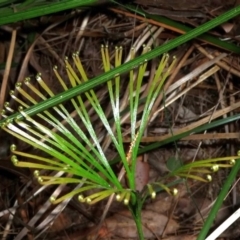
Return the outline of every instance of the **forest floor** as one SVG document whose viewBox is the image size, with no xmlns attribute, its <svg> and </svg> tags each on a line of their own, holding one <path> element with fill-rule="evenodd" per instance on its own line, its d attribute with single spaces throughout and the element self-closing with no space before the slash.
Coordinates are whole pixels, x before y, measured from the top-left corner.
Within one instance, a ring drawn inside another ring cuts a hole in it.
<svg viewBox="0 0 240 240">
<path fill-rule="evenodd" d="M 101 45 L 108 46 L 112 60 L 116 46 L 123 46 L 123 59 L 126 60 L 132 47 L 140 54 L 143 44 L 152 48 L 162 45 L 184 33 L 180 28 L 161 23 L 133 13 L 120 6 L 100 5 L 91 9 L 77 10 L 42 17 L 0 27 L 0 64 L 6 63 L 10 48 L 14 49 L 13 64 L 9 75 L 4 97 L 0 98 L 0 107 L 7 101 L 13 109 L 19 105 L 7 94 L 15 88 L 16 83 L 23 82 L 26 77 L 31 77 L 33 86 L 40 89 L 33 77 L 40 72 L 46 84 L 56 94 L 62 91 L 57 84 L 52 68 L 57 65 L 63 80 L 67 77 L 64 60 L 67 55 L 70 60 L 73 53 L 78 52 L 89 80 L 102 74 Z M 2 131 L 0 135 L 0 213 L 1 239 L 49 239 L 53 240 L 108 239 L 138 239 L 135 224 L 127 208 L 121 203 L 113 202 L 102 225 L 98 224 L 104 211 L 107 199 L 91 206 L 79 202 L 74 198 L 65 205 L 48 205 L 48 198 L 56 187 L 41 188 L 33 177 L 33 170 L 26 168 L 17 168 L 11 162 L 10 144 L 14 143 L 19 151 L 30 153 L 34 151 L 32 147 Z M 201 39 L 197 39 L 186 43 L 169 52 L 170 57 L 176 56 L 177 60 L 176 66 L 171 74 L 169 88 L 175 86 L 171 94 L 166 93 L 163 112 L 161 101 L 155 108 L 155 116 L 147 128 L 146 133 L 141 142 L 141 146 L 165 140 L 169 135 L 208 123 L 217 118 L 225 118 L 239 112 L 240 69 L 238 56 Z M 212 175 L 212 181 L 208 183 L 192 180 L 178 184 L 178 196 L 172 196 L 166 192 L 158 193 L 155 200 L 147 200 L 142 210 L 142 223 L 144 227 L 145 239 L 186 240 L 195 240 L 230 170 L 225 167 Z M 236 155 L 239 148 L 239 125 L 237 121 L 230 124 L 187 137 L 149 152 L 141 157 L 142 169 L 136 180 L 140 185 L 158 180 L 168 172 L 167 162 L 173 158 L 179 159 L 185 164 L 197 160 Z M 182 1 L 171 0 L 164 1 L 137 0 L 132 3 L 136 8 L 143 9 L 148 13 L 164 16 L 182 25 L 194 28 L 216 17 L 237 5 L 238 1 L 207 0 L 201 1 L 186 0 Z M 223 41 L 228 41 L 239 46 L 239 18 L 236 18 L 208 32 L 213 36 Z M 239 203 L 239 184 L 236 184 L 229 194 L 221 208 L 212 227 L 213 230 L 235 211 Z M 234 225 L 224 232 L 219 240 L 240 239 L 240 229 Z M 96 90 L 103 107 L 108 113 L 110 104 L 105 98 L 106 88 L 104 84 Z M 116 153 L 110 144 L 105 153 L 109 160 L 114 159 Z M 149 62 L 147 74 L 150 78 L 151 72 L 159 59 Z M 11 45 L 12 30 L 18 28 L 16 41 Z M 125 83 L 121 87 L 122 102 L 128 81 L 125 77 Z M 99 121 L 94 112 L 91 117 L 94 124 L 98 125 Z M 210 62 L 223 53 L 228 53 L 217 62 Z M 4 69 L 1 69 L 0 76 L 3 80 Z M 126 150 L 130 144 L 126 137 Z M 203 67 L 208 63 L 208 71 Z M 184 78 L 190 79 L 181 84 Z M 199 79 L 203 80 L 193 86 Z M 129 123 L 126 119 L 126 130 Z M 105 137 L 107 133 L 100 132 Z M 38 99 L 33 93 L 33 98 Z"/>
</svg>

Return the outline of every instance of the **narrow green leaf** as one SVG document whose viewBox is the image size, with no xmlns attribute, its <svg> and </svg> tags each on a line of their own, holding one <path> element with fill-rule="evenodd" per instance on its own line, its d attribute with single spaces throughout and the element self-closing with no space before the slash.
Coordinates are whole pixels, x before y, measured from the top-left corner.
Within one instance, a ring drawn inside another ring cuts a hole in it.
<svg viewBox="0 0 240 240">
<path fill-rule="evenodd" d="M 124 73 L 137 66 L 141 63 L 147 60 L 147 61 L 152 59 L 192 39 L 199 36 L 205 32 L 223 23 L 236 16 L 240 14 L 240 6 L 237 7 L 229 11 L 194 29 L 185 34 L 174 39 L 163 45 L 156 48 L 148 53 L 142 55 L 116 68 L 115 68 L 108 72 L 100 76 L 95 77 L 90 81 L 84 83 L 69 90 L 65 92 L 57 95 L 50 99 L 37 104 L 37 105 L 29 108 L 25 110 L 27 115 L 30 116 L 34 115 L 47 109 L 57 105 L 78 95 L 96 87 L 97 86 L 113 78 L 116 74 L 120 74 Z M 7 119 L 11 120 L 15 118 L 22 119 L 22 116 L 19 114 L 13 114 Z M 5 121 L 6 120 L 1 120 L 0 125 Z"/>
<path fill-rule="evenodd" d="M 0 18 L 0 25 L 12 23 L 22 21 L 27 19 L 34 18 L 45 15 L 53 13 L 56 13 L 60 11 L 78 8 L 76 7 L 90 6 L 99 2 L 99 0 L 80 0 L 82 1 L 74 0 L 60 0 L 62 1 L 47 2 L 43 5 L 39 6 L 35 6 L 23 9 L 19 11 L 13 6 L 15 5 L 10 5 L 4 9 L 1 13 Z"/>
</svg>

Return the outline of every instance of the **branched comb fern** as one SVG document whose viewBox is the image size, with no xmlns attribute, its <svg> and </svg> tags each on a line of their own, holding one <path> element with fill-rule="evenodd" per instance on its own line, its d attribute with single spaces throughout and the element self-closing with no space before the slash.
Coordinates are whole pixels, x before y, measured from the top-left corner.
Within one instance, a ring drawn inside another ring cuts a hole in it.
<svg viewBox="0 0 240 240">
<path fill-rule="evenodd" d="M 37 89 L 31 82 L 29 78 L 25 79 L 24 83 L 33 93 L 35 98 L 26 92 L 20 83 L 16 83 L 16 89 L 23 99 L 14 95 L 14 90 L 9 93 L 20 105 L 19 110 L 24 120 L 16 119 L 12 121 L 6 120 L 1 126 L 4 130 L 37 149 L 41 150 L 45 154 L 37 155 L 18 151 L 15 145 L 11 145 L 12 159 L 15 166 L 36 169 L 34 174 L 40 184 L 45 185 L 60 185 L 81 184 L 81 186 L 58 198 L 51 196 L 50 201 L 55 204 L 78 194 L 79 201 L 93 204 L 115 193 L 117 201 L 122 201 L 129 206 L 137 225 L 140 239 L 144 239 L 141 224 L 141 206 L 148 195 L 154 198 L 158 189 L 163 189 L 172 194 L 177 194 L 177 189 L 171 190 L 164 182 L 166 177 L 178 176 L 182 178 L 192 178 L 202 181 L 211 181 L 211 173 L 222 167 L 232 166 L 233 162 L 229 163 L 225 162 L 230 158 L 213 159 L 195 162 L 187 165 L 182 165 L 173 161 L 168 162 L 170 173 L 159 182 L 148 184 L 140 194 L 136 189 L 135 176 L 136 172 L 137 156 L 141 139 L 150 117 L 153 104 L 163 88 L 164 84 L 175 62 L 168 63 L 169 57 L 166 53 L 162 58 L 158 66 L 149 86 L 147 97 L 142 98 L 140 93 L 144 80 L 144 76 L 147 66 L 147 61 L 142 63 L 137 69 L 130 69 L 127 89 L 128 93 L 128 105 L 125 109 L 125 114 L 120 107 L 121 103 L 121 79 L 118 74 L 113 80 L 106 82 L 111 106 L 113 121 L 106 117 L 104 110 L 95 91 L 91 90 L 83 95 L 72 98 L 67 106 L 74 110 L 74 115 L 70 113 L 65 105 L 61 104 L 37 114 L 34 118 L 27 115 L 23 110 L 37 103 L 36 96 L 41 100 L 54 96 L 53 92 L 42 79 L 39 73 L 36 78 L 42 90 Z M 115 172 L 106 156 L 97 132 L 89 113 L 90 109 L 94 109 L 104 128 L 113 146 L 120 157 L 123 168 L 119 174 Z M 89 80 L 88 79 L 78 55 L 73 53 L 73 67 L 65 58 L 67 75 L 71 87 L 78 85 Z M 122 48 L 115 48 L 114 64 L 110 59 L 108 47 L 102 46 L 101 51 L 103 66 L 105 72 L 122 64 Z M 128 152 L 125 152 L 123 140 L 123 115 L 127 116 L 126 108 L 129 115 L 131 143 Z M 68 84 L 60 75 L 55 66 L 54 73 L 64 91 L 68 89 Z M 7 112 L 14 113 L 7 102 L 1 116 L 6 117 Z M 121 180 L 125 174 L 128 181 L 128 186 L 124 185 Z M 131 58 L 134 58 L 135 50 L 131 48 Z M 147 52 L 150 48 L 144 47 L 143 53 Z M 86 105 L 86 100 L 90 105 L 89 109 Z M 53 170 L 54 174 L 49 174 L 49 170 Z"/>
</svg>

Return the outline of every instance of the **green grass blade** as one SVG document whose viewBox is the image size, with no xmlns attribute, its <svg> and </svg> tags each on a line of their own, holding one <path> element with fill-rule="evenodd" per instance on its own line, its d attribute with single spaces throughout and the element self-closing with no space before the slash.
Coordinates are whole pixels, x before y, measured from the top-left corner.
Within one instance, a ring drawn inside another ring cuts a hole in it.
<svg viewBox="0 0 240 240">
<path fill-rule="evenodd" d="M 21 8 L 18 12 L 17 7 L 18 5 L 15 6 L 10 4 L 9 7 L 6 7 L 2 9 L 0 9 L 0 25 L 2 25 L 20 21 L 45 15 L 65 10 L 77 8 L 78 7 L 89 6 L 100 3 L 99 2 L 99 0 L 79 0 L 81 1 L 75 0 L 61 0 L 57 1 L 51 2 L 46 2 L 44 5 L 27 7 L 23 10 L 21 12 Z"/>
<path fill-rule="evenodd" d="M 32 116 L 47 109 L 55 106 L 78 95 L 87 91 L 99 85 L 108 81 L 109 80 L 114 78 L 117 74 L 121 74 L 126 72 L 142 63 L 142 62 L 150 60 L 190 40 L 197 37 L 211 29 L 223 23 L 236 16 L 240 14 L 240 6 L 238 6 L 231 10 L 196 28 L 183 35 L 176 38 L 163 45 L 158 47 L 153 50 L 130 61 L 110 71 L 92 79 L 91 81 L 86 82 L 67 91 L 63 93 L 57 95 L 34 106 L 29 108 L 30 109 L 25 110 L 28 116 Z M 12 120 L 16 118 L 22 119 L 23 118 L 20 113 L 11 115 L 8 119 Z M 5 121 L 6 120 L 1 120 L 0 125 Z"/>
<path fill-rule="evenodd" d="M 203 132 L 203 131 L 207 130 L 230 123 L 230 122 L 237 121 L 240 119 L 240 114 L 235 114 L 237 115 L 231 116 L 226 118 L 213 121 L 211 123 L 205 124 L 199 127 L 197 127 L 193 129 L 180 134 L 174 135 L 165 140 L 163 140 L 160 142 L 153 143 L 139 150 L 139 154 L 141 154 L 155 149 L 165 145 L 181 139 L 190 135 L 190 134 Z"/>
<path fill-rule="evenodd" d="M 156 15 L 152 15 L 145 12 L 141 9 L 140 8 L 136 9 L 137 8 L 131 5 L 124 5 L 124 7 L 143 16 L 165 24 L 169 26 L 173 27 L 182 31 L 186 33 L 192 30 L 193 28 L 190 27 L 183 24 L 179 22 L 177 22 L 165 17 Z M 207 33 L 204 33 L 198 37 L 197 38 L 205 42 L 207 42 L 213 45 L 218 47 L 229 51 L 235 53 L 239 54 L 240 53 L 240 49 L 237 45 L 230 43 L 226 41 L 223 41 L 218 38 Z"/>
</svg>

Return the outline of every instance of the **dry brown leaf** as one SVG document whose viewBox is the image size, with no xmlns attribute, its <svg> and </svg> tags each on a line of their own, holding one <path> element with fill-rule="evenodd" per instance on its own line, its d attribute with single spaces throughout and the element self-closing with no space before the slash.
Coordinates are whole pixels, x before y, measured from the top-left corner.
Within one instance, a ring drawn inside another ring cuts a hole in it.
<svg viewBox="0 0 240 240">
<path fill-rule="evenodd" d="M 167 214 L 167 213 L 171 208 L 172 204 L 173 196 L 172 196 L 167 193 L 161 193 L 163 194 L 159 194 L 156 198 L 156 200 L 150 204 L 147 204 L 145 208 L 147 210 L 153 211 L 157 213 L 164 214 L 168 215 Z"/>
<path fill-rule="evenodd" d="M 221 25 L 222 29 L 226 32 L 224 33 L 230 33 L 234 27 L 234 24 L 233 23 L 229 23 L 227 22 Z"/>
<path fill-rule="evenodd" d="M 204 219 L 206 219 L 212 207 L 212 201 L 206 198 L 201 198 L 201 197 L 194 199 L 194 201 L 189 197 L 183 197 L 178 199 L 178 202 L 175 211 L 175 215 L 183 219 L 190 221 L 194 224 L 202 224 Z M 229 209 L 223 206 L 222 207 L 218 213 L 214 222 L 214 224 L 219 224 L 225 219 L 229 216 Z"/>
<path fill-rule="evenodd" d="M 157 213 L 153 211 L 146 210 L 142 212 L 142 220 L 144 235 L 144 239 L 147 239 L 158 236 L 162 236 L 163 230 L 165 234 L 174 233 L 179 228 L 179 224 L 175 221 L 171 219 L 169 220 L 165 215 Z M 105 228 L 107 228 L 109 233 L 113 236 L 120 237 L 126 239 L 137 238 L 137 230 L 134 222 L 131 216 L 131 213 L 127 211 L 123 211 L 109 218 L 105 222 Z"/>
<path fill-rule="evenodd" d="M 170 236 L 166 238 L 163 239 L 165 240 L 195 240 L 198 238 L 196 236 L 188 235 L 179 235 L 177 236 Z"/>
<path fill-rule="evenodd" d="M 67 214 L 63 212 L 55 219 L 55 220 L 49 229 L 49 231 L 56 232 L 58 232 L 70 226 L 71 226 L 72 223 L 70 218 L 69 214 Z"/>
<path fill-rule="evenodd" d="M 135 177 L 136 189 L 137 191 L 141 192 L 148 182 L 149 180 L 149 174 L 150 168 L 148 163 L 143 161 L 139 159 L 137 160 L 136 169 L 136 173 Z"/>
<path fill-rule="evenodd" d="M 208 215 L 212 208 L 212 201 L 208 199 L 204 198 L 206 199 L 199 199 L 198 202 L 201 202 L 201 205 L 199 205 L 200 211 L 202 215 L 201 217 L 200 214 L 196 213 L 195 223 L 203 222 L 203 219 L 205 219 L 209 216 Z M 225 220 L 230 214 L 229 208 L 225 207 L 227 206 L 222 205 L 221 209 L 218 212 L 216 217 L 214 221 L 214 224 L 218 225 L 219 224 Z"/>
</svg>

